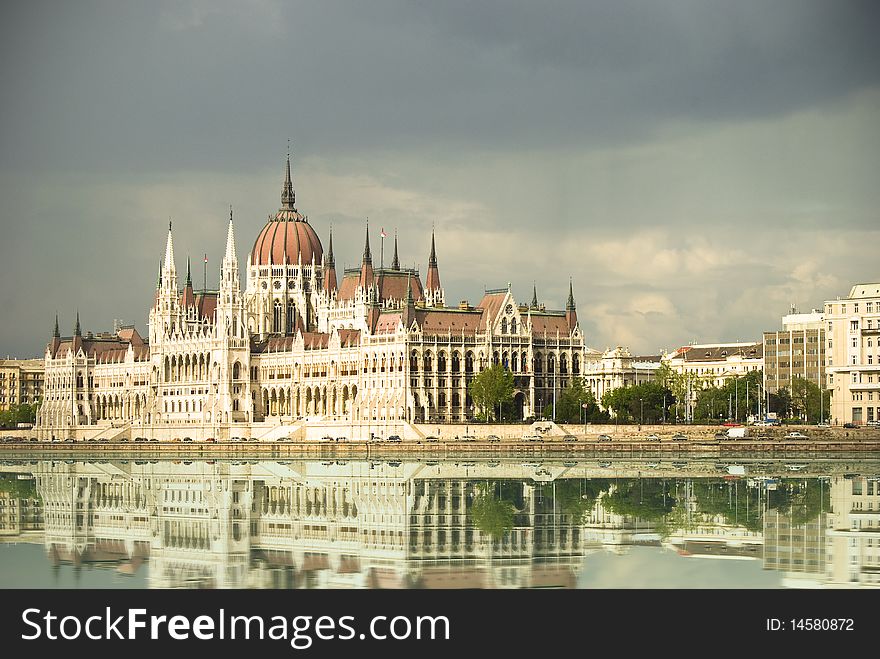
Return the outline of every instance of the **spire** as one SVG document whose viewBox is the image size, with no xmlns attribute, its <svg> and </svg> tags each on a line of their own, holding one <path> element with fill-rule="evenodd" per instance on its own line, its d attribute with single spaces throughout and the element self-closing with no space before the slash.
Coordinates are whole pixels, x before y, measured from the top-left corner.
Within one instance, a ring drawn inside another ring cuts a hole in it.
<svg viewBox="0 0 880 659">
<path fill-rule="evenodd" d="M 76 322 L 74 332 L 74 336 L 77 337 L 81 337 L 82 335 L 81 330 L 80 319 L 78 310 L 77 309 L 76 318 Z"/>
<path fill-rule="evenodd" d="M 407 284 L 406 305 L 410 306 L 414 304 L 414 300 L 413 295 L 410 275 L 408 272 L 407 279 Z"/>
<path fill-rule="evenodd" d="M 329 267 L 335 268 L 335 260 L 333 250 L 333 240 L 332 227 L 331 225 L 329 236 L 329 248 L 326 262 Z"/>
<path fill-rule="evenodd" d="M 369 225 L 367 220 L 366 229 L 365 246 L 364 250 L 362 264 L 372 264 L 371 253 L 369 239 Z"/>
<path fill-rule="evenodd" d="M 187 259 L 187 276 L 185 286 L 188 287 L 192 287 L 191 273 L 191 269 L 190 258 L 188 254 Z"/>
<path fill-rule="evenodd" d="M 281 200 L 283 209 L 295 210 L 294 206 L 295 202 L 295 193 L 293 189 L 291 175 L 289 145 L 288 146 L 288 151 L 286 165 L 285 178 L 282 190 Z"/>
<path fill-rule="evenodd" d="M 431 249 L 429 259 L 428 270 L 426 280 L 426 289 L 432 293 L 441 289 L 441 285 L 440 280 L 436 254 L 434 230 L 432 228 Z M 434 306 L 440 306 L 437 299 L 440 296 L 434 296 Z"/>
<path fill-rule="evenodd" d="M 160 259 L 158 266 L 158 270 L 157 289 L 162 287 L 162 263 Z"/>
<path fill-rule="evenodd" d="M 570 331 L 573 331 L 577 323 L 577 316 L 576 307 L 574 299 L 571 279 L 570 278 L 569 292 L 565 314 L 568 326 Z"/>
<path fill-rule="evenodd" d="M 359 286 L 366 290 L 367 289 L 371 289 L 374 285 L 374 275 L 369 240 L 369 226 L 367 221 L 365 245 L 359 281 Z"/>
<path fill-rule="evenodd" d="M 55 321 L 53 335 L 54 338 L 60 338 L 59 322 L 57 313 L 56 311 L 55 317 Z"/>
<path fill-rule="evenodd" d="M 533 295 L 532 300 L 530 306 L 531 308 L 536 309 L 538 308 L 538 302 L 535 283 L 533 281 Z"/>
<path fill-rule="evenodd" d="M 237 262 L 235 247 L 234 227 L 233 218 L 233 210 L 231 205 L 230 207 L 230 211 L 227 235 L 226 247 L 224 261 Z"/>
<path fill-rule="evenodd" d="M 395 231 L 394 244 L 394 253 L 392 262 L 391 266 L 392 270 L 399 271 L 400 269 L 400 264 L 398 254 L 397 229 Z"/>
<path fill-rule="evenodd" d="M 435 245 L 435 238 L 434 231 L 432 228 L 431 251 L 429 258 L 429 267 L 437 267 L 437 261 Z"/>
<path fill-rule="evenodd" d="M 174 271 L 174 256 L 173 247 L 172 224 L 169 218 L 169 226 L 166 244 L 164 267 L 169 271 Z"/>
</svg>

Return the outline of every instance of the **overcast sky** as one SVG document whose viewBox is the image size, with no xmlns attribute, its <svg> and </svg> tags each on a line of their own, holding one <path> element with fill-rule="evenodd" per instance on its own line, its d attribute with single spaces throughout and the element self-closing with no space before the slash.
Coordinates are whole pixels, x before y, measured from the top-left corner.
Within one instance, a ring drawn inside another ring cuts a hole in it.
<svg viewBox="0 0 880 659">
<path fill-rule="evenodd" d="M 64 334 L 71 334 L 77 307 L 85 330 L 109 330 L 115 318 L 135 323 L 144 334 L 169 218 L 173 217 L 178 272 L 192 254 L 197 282 L 202 282 L 202 254 L 209 254 L 209 286 L 217 286 L 229 205 L 234 205 L 238 254 L 243 262 L 268 214 L 279 207 L 284 157 L 290 137 L 297 202 L 325 243 L 332 222 L 337 267 L 359 263 L 365 217 L 370 217 L 375 258 L 379 253 L 378 229 L 399 230 L 402 262 L 425 270 L 433 224 L 446 302 L 477 301 L 485 287 L 511 286 L 519 300 L 530 300 L 533 280 L 547 307 L 563 308 L 571 276 L 582 329 L 592 347 L 629 346 L 634 353 L 652 353 L 695 341 L 756 340 L 795 304 L 803 311 L 848 291 L 855 281 L 878 280 L 880 117 L 880 4 L 840 0 L 527 2 L 284 2 L 275 0 L 162 2 L 28 2 L 6 4 L 0 28 L 0 269 L 0 355 L 42 355 L 57 309 Z"/>
</svg>

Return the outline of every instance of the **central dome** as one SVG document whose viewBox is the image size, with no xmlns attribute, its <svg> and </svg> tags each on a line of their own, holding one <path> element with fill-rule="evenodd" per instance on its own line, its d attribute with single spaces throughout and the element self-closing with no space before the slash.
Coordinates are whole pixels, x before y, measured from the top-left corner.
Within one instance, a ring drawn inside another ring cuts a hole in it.
<svg viewBox="0 0 880 659">
<path fill-rule="evenodd" d="M 270 218 L 256 239 L 251 255 L 251 264 L 256 265 L 270 265 L 296 264 L 300 262 L 304 264 L 322 263 L 323 250 L 320 240 L 306 218 L 298 212 L 294 206 L 295 198 L 291 181 L 289 156 L 288 156 L 285 179 L 282 191 L 282 206 L 275 216 Z"/>
</svg>

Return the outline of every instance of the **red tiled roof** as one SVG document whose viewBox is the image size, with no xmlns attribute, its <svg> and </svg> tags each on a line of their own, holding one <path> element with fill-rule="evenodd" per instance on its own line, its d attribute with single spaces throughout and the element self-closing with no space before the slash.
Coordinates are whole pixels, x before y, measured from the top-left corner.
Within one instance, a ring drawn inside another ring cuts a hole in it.
<svg viewBox="0 0 880 659">
<path fill-rule="evenodd" d="M 330 335 L 328 333 L 312 332 L 306 332 L 302 334 L 304 342 L 304 346 L 306 350 L 313 350 L 324 349 L 328 348 Z"/>
<path fill-rule="evenodd" d="M 360 344 L 360 330 L 346 329 L 337 330 L 340 340 L 341 346 L 346 347 L 355 346 Z"/>
<path fill-rule="evenodd" d="M 416 308 L 416 321 L 424 334 L 456 334 L 475 335 L 483 326 L 483 313 L 479 310 L 464 310 L 440 308 Z"/>
<path fill-rule="evenodd" d="M 203 319 L 206 318 L 213 322 L 219 294 L 216 292 L 212 292 L 202 291 L 196 295 L 195 301 L 195 305 L 198 309 L 199 317 Z"/>
<path fill-rule="evenodd" d="M 506 292 L 500 292 L 498 293 L 486 293 L 481 300 L 476 306 L 480 309 L 484 310 L 491 322 L 496 318 L 506 296 Z"/>
<path fill-rule="evenodd" d="M 566 336 L 570 335 L 571 331 L 564 313 L 557 315 L 553 314 L 541 313 L 537 314 L 532 311 L 531 318 L 533 335 L 543 334 L 544 335 L 551 335 L 555 336 L 557 333 L 561 336 Z"/>
<path fill-rule="evenodd" d="M 394 300 L 405 300 L 408 285 L 412 286 L 413 300 L 418 301 L 424 299 L 422 283 L 418 275 L 403 270 L 397 271 L 386 269 L 375 270 L 373 281 L 379 288 L 379 301 Z M 359 272 L 347 271 L 338 289 L 337 300 L 345 301 L 354 299 L 358 284 Z"/>
<path fill-rule="evenodd" d="M 395 333 L 402 316 L 402 312 L 398 310 L 389 312 L 381 313 L 377 320 L 376 325 L 373 329 L 373 334 L 391 334 Z"/>
</svg>

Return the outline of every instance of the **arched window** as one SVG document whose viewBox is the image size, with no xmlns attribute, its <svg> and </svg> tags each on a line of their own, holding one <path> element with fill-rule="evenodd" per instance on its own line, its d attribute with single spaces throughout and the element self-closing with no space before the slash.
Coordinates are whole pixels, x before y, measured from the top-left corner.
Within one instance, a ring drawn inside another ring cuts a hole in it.
<svg viewBox="0 0 880 659">
<path fill-rule="evenodd" d="M 465 373 L 473 373 L 474 367 L 474 354 L 471 352 L 467 352 L 465 358 Z"/>
<path fill-rule="evenodd" d="M 283 328 L 282 321 L 282 305 L 280 301 L 275 301 L 274 305 L 273 326 L 273 332 L 277 333 L 281 333 Z"/>
<path fill-rule="evenodd" d="M 517 332 L 517 322 L 515 318 L 510 319 L 510 333 L 512 334 L 516 334 Z"/>
<path fill-rule="evenodd" d="M 501 333 L 503 334 L 507 334 L 508 325 L 507 323 L 507 319 L 503 318 L 501 322 Z"/>
<path fill-rule="evenodd" d="M 437 369 L 439 373 L 446 372 L 446 357 L 445 352 L 441 351 L 438 355 Z"/>
<path fill-rule="evenodd" d="M 431 353 L 429 351 L 424 354 L 423 363 L 425 372 L 431 372 L 433 367 L 433 362 Z"/>
<path fill-rule="evenodd" d="M 233 366 L 233 380 L 237 380 L 240 379 L 240 372 L 241 368 L 239 362 L 235 362 Z"/>
<path fill-rule="evenodd" d="M 294 331 L 294 321 L 295 317 L 294 306 L 292 302 L 288 302 L 287 306 L 286 329 L 286 333 L 291 335 Z"/>
<path fill-rule="evenodd" d="M 580 374 L 580 362 L 578 354 L 574 354 L 572 358 L 572 372 L 575 376 Z"/>
</svg>

